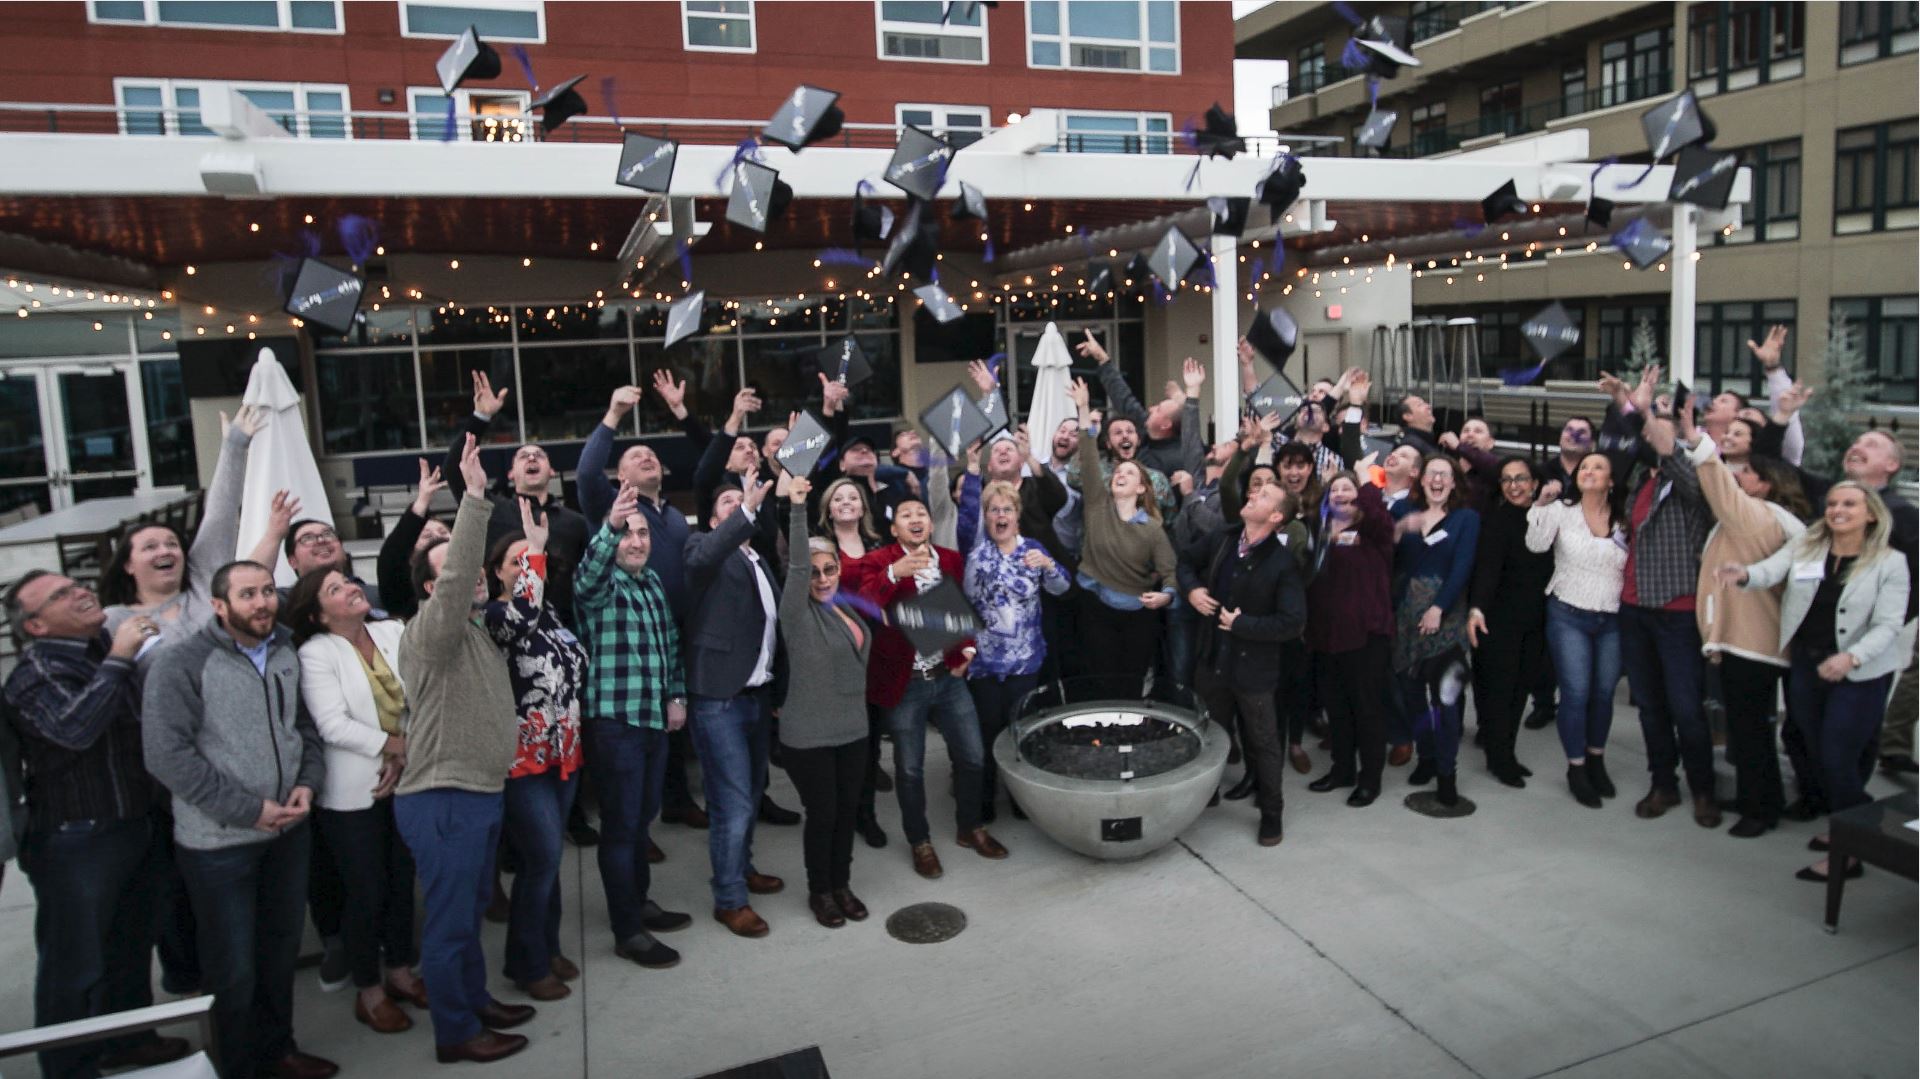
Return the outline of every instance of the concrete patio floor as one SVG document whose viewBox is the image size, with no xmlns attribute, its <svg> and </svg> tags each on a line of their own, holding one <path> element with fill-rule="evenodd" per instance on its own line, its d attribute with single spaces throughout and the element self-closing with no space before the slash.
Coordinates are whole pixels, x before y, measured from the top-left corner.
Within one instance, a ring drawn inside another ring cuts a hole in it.
<svg viewBox="0 0 1920 1079">
<path fill-rule="evenodd" d="M 1347 808 L 1342 794 L 1313 795 L 1289 772 L 1286 842 L 1270 850 L 1254 844 L 1255 811 L 1245 802 L 1210 811 L 1177 843 L 1133 864 L 1098 864 L 1069 853 L 1004 813 L 994 829 L 1013 856 L 994 864 L 952 844 L 944 751 L 933 738 L 928 769 L 936 842 L 948 873 L 932 883 L 912 874 L 890 796 L 881 796 L 888 848 L 855 847 L 854 884 L 875 917 L 830 932 L 806 912 L 799 828 L 759 828 L 757 865 L 788 880 L 787 891 L 755 902 L 773 930 L 759 942 L 734 938 L 708 916 L 706 834 L 670 824 L 655 831 L 670 860 L 655 868 L 655 898 L 696 915 L 692 928 L 664 937 L 685 956 L 675 970 L 646 971 L 614 957 L 593 852 L 566 852 L 564 949 L 584 970 L 571 999 L 540 1006 L 529 1051 L 475 1073 L 495 1077 L 691 1077 L 817 1044 L 835 1079 L 1193 1076 L 1915 1076 L 1918 1060 L 1915 885 L 1878 869 L 1849 884 L 1838 936 L 1821 930 L 1823 888 L 1792 879 L 1819 825 L 1794 823 L 1755 841 L 1699 829 L 1683 811 L 1649 823 L 1631 815 L 1645 784 L 1642 739 L 1622 696 L 1610 759 L 1622 795 L 1595 812 L 1568 797 L 1552 731 L 1522 731 L 1521 756 L 1537 775 L 1524 792 L 1505 789 L 1486 775 L 1477 752 L 1462 751 L 1461 789 L 1480 809 L 1465 820 L 1431 820 L 1404 809 L 1406 769 L 1391 769 L 1382 799 L 1364 811 Z M 426 1016 L 407 1034 L 378 1037 L 351 1020 L 349 993 L 323 995 L 307 969 L 296 987 L 301 1046 L 340 1062 L 347 1076 L 390 1076 L 434 1068 Z M 0 1030 L 31 1025 L 32 889 L 10 871 L 0 904 Z M 954 941 L 919 946 L 892 941 L 881 924 L 898 907 L 929 899 L 963 907 L 970 924 Z M 497 973 L 504 930 L 489 926 L 488 954 Z M 775 799 L 797 808 L 791 785 L 775 770 Z M 6 1061 L 5 1075 L 37 1074 L 30 1061 Z M 525 999 L 495 973 L 501 1000 Z M 1876 797 L 1898 789 L 1877 778 Z"/>
</svg>

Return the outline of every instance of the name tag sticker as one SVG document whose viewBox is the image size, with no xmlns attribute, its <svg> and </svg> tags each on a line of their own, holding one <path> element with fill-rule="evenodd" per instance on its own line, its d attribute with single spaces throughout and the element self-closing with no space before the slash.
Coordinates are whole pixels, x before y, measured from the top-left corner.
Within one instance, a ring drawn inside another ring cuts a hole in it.
<svg viewBox="0 0 1920 1079">
<path fill-rule="evenodd" d="M 1436 545 L 1445 540 L 1448 536 L 1448 532 L 1442 529 L 1426 535 L 1425 540 L 1426 545 L 1431 546 Z"/>
<path fill-rule="evenodd" d="M 1281 533 L 1277 535 L 1278 544 L 1284 547 L 1288 545 L 1289 537 L 1286 533 Z"/>
<path fill-rule="evenodd" d="M 1356 532 L 1346 532 L 1338 535 L 1335 540 L 1335 546 L 1352 546 L 1356 544 L 1359 538 Z"/>
<path fill-rule="evenodd" d="M 1819 560 L 1795 564 L 1793 568 L 1793 579 L 1800 581 L 1816 581 L 1823 580 L 1825 575 L 1824 561 Z"/>
</svg>

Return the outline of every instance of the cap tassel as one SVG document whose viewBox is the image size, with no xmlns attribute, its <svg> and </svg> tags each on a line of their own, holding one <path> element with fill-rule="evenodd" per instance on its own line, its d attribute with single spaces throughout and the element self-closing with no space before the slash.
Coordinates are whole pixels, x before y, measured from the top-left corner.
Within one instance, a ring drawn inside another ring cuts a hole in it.
<svg viewBox="0 0 1920 1079">
<path fill-rule="evenodd" d="M 526 81 L 531 90 L 538 91 L 539 83 L 535 77 L 528 52 L 524 46 L 517 44 L 511 47 L 511 51 L 522 70 Z"/>
<path fill-rule="evenodd" d="M 443 129 L 440 140 L 444 142 L 453 141 L 455 134 L 456 112 L 456 101 L 454 97 L 448 96 L 446 104 Z"/>
<path fill-rule="evenodd" d="M 693 280 L 692 267 L 690 252 L 690 242 L 684 238 L 677 242 L 677 256 L 683 281 L 689 282 Z"/>
<path fill-rule="evenodd" d="M 815 252 L 814 259 L 825 265 L 840 265 L 865 268 L 871 268 L 877 260 L 854 249 L 842 248 L 828 248 Z"/>
<path fill-rule="evenodd" d="M 887 622 L 885 613 L 881 608 L 857 594 L 844 591 L 837 591 L 830 601 L 836 605 L 855 611 L 882 625 Z"/>
<path fill-rule="evenodd" d="M 715 186 L 725 193 L 728 189 L 728 178 L 733 171 L 742 161 L 751 160 L 757 162 L 761 161 L 760 148 L 761 144 L 757 136 L 750 136 L 741 140 L 730 160 L 715 177 Z"/>
<path fill-rule="evenodd" d="M 336 226 L 338 234 L 352 262 L 363 266 L 372 258 L 379 243 L 380 229 L 378 223 L 372 219 L 359 214 L 348 214 L 339 219 Z"/>
<path fill-rule="evenodd" d="M 1504 385 L 1511 387 L 1517 387 L 1529 385 L 1543 372 L 1547 364 L 1543 360 L 1540 364 L 1527 368 L 1508 369 L 1501 372 L 1501 378 Z"/>
<path fill-rule="evenodd" d="M 601 78 L 600 87 L 606 111 L 617 127 L 623 127 L 615 99 L 616 79 L 612 75 Z"/>
</svg>

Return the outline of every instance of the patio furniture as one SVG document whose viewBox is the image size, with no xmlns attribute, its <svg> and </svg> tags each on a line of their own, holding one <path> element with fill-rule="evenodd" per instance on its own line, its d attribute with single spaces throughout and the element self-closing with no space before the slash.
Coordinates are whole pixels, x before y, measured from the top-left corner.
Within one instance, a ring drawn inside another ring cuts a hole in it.
<svg viewBox="0 0 1920 1079">
<path fill-rule="evenodd" d="M 1844 869 L 1848 856 L 1914 880 L 1920 872 L 1920 833 L 1906 826 L 1920 814 L 1915 792 L 1911 790 L 1834 814 L 1829 819 L 1829 866 L 1826 895 L 1825 929 L 1830 934 L 1836 932 L 1846 875 Z"/>
</svg>

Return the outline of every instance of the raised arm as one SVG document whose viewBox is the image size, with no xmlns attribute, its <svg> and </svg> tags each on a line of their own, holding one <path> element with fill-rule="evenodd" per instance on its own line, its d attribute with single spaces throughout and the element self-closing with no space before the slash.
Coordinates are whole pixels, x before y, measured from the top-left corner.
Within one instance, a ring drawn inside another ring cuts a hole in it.
<svg viewBox="0 0 1920 1079">
<path fill-rule="evenodd" d="M 576 470 L 576 476 L 581 512 L 590 526 L 597 526 L 604 520 L 616 497 L 615 485 L 607 478 L 606 473 L 619 428 L 641 396 L 637 387 L 623 386 L 615 389 L 610 398 L 608 409 L 601 422 L 588 436 L 582 448 Z"/>
<path fill-rule="evenodd" d="M 1561 503 L 1545 500 L 1527 511 L 1527 527 L 1525 542 L 1528 549 L 1535 553 L 1545 553 L 1553 549 L 1566 512 Z"/>
<path fill-rule="evenodd" d="M 208 598 L 211 579 L 216 570 L 236 558 L 240 520 L 240 506 L 244 489 L 250 443 L 265 422 L 265 414 L 250 406 L 243 406 L 225 430 L 220 455 L 204 501 L 200 524 L 188 553 L 189 583 L 194 594 L 203 599 Z"/>
<path fill-rule="evenodd" d="M 453 436 L 442 469 L 456 502 L 469 493 L 461 469 L 468 435 L 477 443 L 484 440 L 493 419 L 503 408 L 511 390 L 504 388 L 496 393 L 486 372 L 477 370 L 472 373 L 474 411 L 464 419 L 461 429 Z M 474 493 L 484 498 L 487 493 L 484 488 Z"/>
<path fill-rule="evenodd" d="M 467 492 L 460 500 L 447 553 L 432 595 L 422 601 L 415 619 L 420 647 L 431 656 L 443 657 L 456 647 L 471 614 L 472 588 L 480 575 L 493 505 L 482 495 L 487 478 L 480 464 L 477 440 L 469 434 L 460 466 Z"/>
<path fill-rule="evenodd" d="M 1146 410 L 1128 385 L 1115 364 L 1103 359 L 1097 368 L 1097 375 L 1109 402 L 1105 412 L 1107 419 L 1124 418 L 1132 419 L 1137 423 L 1144 424 Z"/>
<path fill-rule="evenodd" d="M 789 487 L 788 566 L 787 579 L 780 598 L 780 620 L 784 631 L 791 633 L 794 627 L 801 625 L 808 613 L 806 605 L 811 602 L 810 593 L 811 554 L 808 543 L 807 496 L 812 485 L 804 478 L 795 477 Z"/>
<path fill-rule="evenodd" d="M 30 650 L 6 686 L 6 695 L 19 720 L 43 738 L 64 749 L 77 752 L 91 748 L 125 706 L 135 703 L 138 695 L 133 676 L 135 667 L 128 655 L 115 654 L 106 659 L 87 681 L 77 684 L 59 676 Z M 116 641 L 123 637 L 139 638 L 141 630 L 129 620 L 116 633 Z"/>
</svg>

